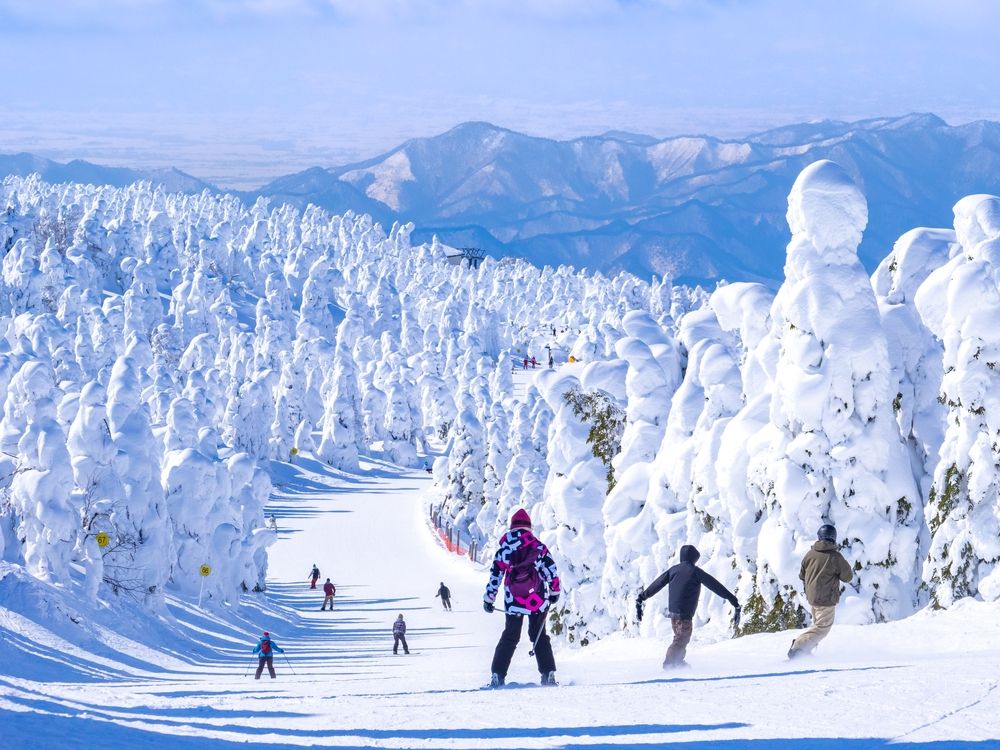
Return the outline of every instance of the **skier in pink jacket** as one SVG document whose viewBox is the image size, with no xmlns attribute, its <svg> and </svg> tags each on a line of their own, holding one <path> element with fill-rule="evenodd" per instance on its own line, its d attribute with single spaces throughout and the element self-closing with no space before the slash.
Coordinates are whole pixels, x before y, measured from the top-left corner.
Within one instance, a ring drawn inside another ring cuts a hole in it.
<svg viewBox="0 0 1000 750">
<path fill-rule="evenodd" d="M 532 642 L 542 685 L 555 685 L 555 662 L 549 637 L 545 630 L 545 622 L 549 607 L 559 599 L 560 585 L 556 565 L 547 547 L 532 535 L 530 518 L 526 510 L 520 509 L 512 517 L 510 530 L 501 538 L 492 566 L 484 600 L 484 609 L 491 614 L 494 610 L 496 598 L 503 582 L 506 618 L 505 627 L 495 651 L 491 669 L 491 686 L 499 687 L 504 684 L 510 663 L 523 629 L 523 617 L 528 616 L 528 635 Z"/>
</svg>

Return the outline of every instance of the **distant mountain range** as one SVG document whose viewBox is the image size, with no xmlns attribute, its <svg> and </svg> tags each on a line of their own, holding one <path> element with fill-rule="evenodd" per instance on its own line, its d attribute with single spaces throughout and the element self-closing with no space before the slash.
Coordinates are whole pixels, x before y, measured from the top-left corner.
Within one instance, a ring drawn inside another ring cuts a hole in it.
<svg viewBox="0 0 1000 750">
<path fill-rule="evenodd" d="M 0 177 L 9 175 L 24 176 L 37 173 L 48 183 L 74 182 L 88 184 L 106 184 L 119 188 L 140 181 L 147 181 L 163 185 L 168 191 L 195 193 L 208 189 L 217 192 L 217 188 L 199 179 L 173 168 L 141 170 L 98 165 L 77 159 L 65 164 L 25 153 L 10 155 L 0 154 Z"/>
<path fill-rule="evenodd" d="M 384 154 L 359 163 L 292 174 L 240 195 L 249 200 L 261 195 L 301 205 L 310 202 L 339 213 L 349 209 L 369 213 L 387 225 L 400 218 L 417 224 L 416 241 L 438 235 L 445 244 L 479 246 L 496 256 L 517 255 L 539 264 L 567 263 L 609 273 L 626 270 L 642 275 L 670 275 L 678 281 L 712 283 L 720 278 L 774 280 L 781 277 L 787 238 L 785 197 L 798 171 L 821 157 L 836 160 L 862 184 L 869 200 L 870 222 L 860 252 L 865 265 L 873 269 L 901 233 L 919 224 L 951 225 L 951 207 L 962 195 L 1000 191 L 1000 124 L 984 121 L 953 127 L 931 114 L 852 122 L 827 121 L 786 126 L 733 141 L 700 136 L 660 139 L 619 131 L 565 141 L 528 136 L 485 123 L 464 123 L 441 135 L 410 140 Z M 211 186 L 173 169 L 147 172 L 99 167 L 79 161 L 64 165 L 23 155 L 0 158 L 0 173 L 40 171 L 47 180 L 78 180 L 119 185 L 137 179 L 151 179 L 175 190 L 198 191 Z"/>
</svg>

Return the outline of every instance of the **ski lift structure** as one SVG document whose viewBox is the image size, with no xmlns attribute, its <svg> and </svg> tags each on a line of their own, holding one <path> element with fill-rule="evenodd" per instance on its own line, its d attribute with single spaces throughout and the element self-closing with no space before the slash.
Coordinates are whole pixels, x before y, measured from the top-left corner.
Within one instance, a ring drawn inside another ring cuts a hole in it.
<svg viewBox="0 0 1000 750">
<path fill-rule="evenodd" d="M 485 252 L 482 248 L 468 247 L 456 248 L 457 252 L 447 254 L 447 260 L 450 265 L 456 266 L 464 264 L 471 269 L 477 269 L 482 261 L 485 257 Z"/>
</svg>

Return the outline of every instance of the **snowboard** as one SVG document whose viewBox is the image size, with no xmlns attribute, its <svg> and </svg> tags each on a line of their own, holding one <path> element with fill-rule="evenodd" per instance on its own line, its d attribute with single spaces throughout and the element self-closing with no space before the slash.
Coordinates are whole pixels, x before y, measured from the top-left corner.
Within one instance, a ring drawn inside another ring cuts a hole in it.
<svg viewBox="0 0 1000 750">
<path fill-rule="evenodd" d="M 480 690 L 487 691 L 495 690 L 500 691 L 507 689 L 548 688 L 558 687 L 572 685 L 572 681 L 564 681 L 551 685 L 542 685 L 537 682 L 526 683 L 516 682 L 509 682 L 495 688 L 491 684 L 487 684 L 480 688 Z"/>
</svg>

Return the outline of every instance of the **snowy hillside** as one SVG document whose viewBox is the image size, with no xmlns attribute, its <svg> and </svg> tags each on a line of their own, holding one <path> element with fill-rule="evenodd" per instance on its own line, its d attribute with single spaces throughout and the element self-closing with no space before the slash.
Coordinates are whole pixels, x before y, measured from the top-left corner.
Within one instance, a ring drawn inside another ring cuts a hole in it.
<svg viewBox="0 0 1000 750">
<path fill-rule="evenodd" d="M 774 288 L 781 279 L 788 234 L 784 218 L 784 197 L 798 172 L 817 159 L 834 159 L 856 180 L 870 201 L 870 221 L 858 252 L 864 266 L 871 272 L 899 236 L 914 226 L 949 226 L 951 206 L 964 195 L 995 191 L 1000 165 L 1000 124 L 984 121 L 953 127 L 931 114 L 850 122 L 828 121 L 790 125 L 736 140 L 686 136 L 661 139 L 619 132 L 562 141 L 533 137 L 480 122 L 464 123 L 436 137 L 412 139 L 384 154 L 356 164 L 316 167 L 282 177 L 240 195 L 251 204 L 259 195 L 304 208 L 310 202 L 333 213 L 367 213 L 387 227 L 395 221 L 415 222 L 415 242 L 430 241 L 435 234 L 447 245 L 482 247 L 496 257 L 518 256 L 540 266 L 566 264 L 610 274 L 623 270 L 645 277 L 655 274 L 681 283 L 714 285 L 717 280 L 761 281 Z M 49 182 L 88 182 L 121 186 L 147 179 L 172 191 L 197 192 L 212 186 L 175 170 L 131 170 L 100 167 L 79 161 L 64 165 L 24 154 L 0 157 L 0 176 L 39 173 Z"/>
<path fill-rule="evenodd" d="M 832 121 L 792 125 L 733 141 L 704 136 L 657 139 L 617 133 L 562 141 L 533 137 L 483 123 L 465 123 L 437 137 L 411 140 L 383 155 L 358 164 L 290 175 L 263 187 L 259 193 L 293 201 L 313 201 L 332 210 L 361 209 L 388 221 L 399 218 L 417 223 L 415 238 L 429 240 L 434 233 L 450 245 L 483 247 L 496 255 L 516 254 L 540 265 L 566 263 L 610 274 L 623 269 L 642 276 L 655 274 L 686 282 L 779 281 L 788 234 L 784 221 L 784 197 L 796 174 L 813 161 L 827 157 L 842 165 L 862 187 L 872 206 L 869 226 L 860 248 L 862 263 L 872 271 L 898 236 L 914 226 L 948 224 L 950 207 L 965 194 L 994 191 L 1000 169 L 1000 125 L 985 121 L 954 127 L 929 114 L 845 123 Z"/>
<path fill-rule="evenodd" d="M 23 737 L 51 726 L 37 716 L 81 712 L 129 729 L 114 739 L 128 745 L 136 724 L 189 735 L 185 699 L 211 692 L 203 680 L 237 679 L 249 634 L 266 627 L 292 646 L 325 695 L 343 697 L 347 713 L 276 737 L 264 721 L 260 741 L 441 740 L 440 726 L 468 726 L 436 702 L 430 732 L 406 715 L 394 735 L 350 734 L 350 725 L 379 726 L 378 699 L 417 711 L 414 695 L 448 695 L 470 707 L 497 632 L 482 633 L 482 568 L 439 549 L 426 519 L 439 518 L 463 548 L 490 554 L 515 508 L 526 507 L 558 564 L 563 593 L 549 620 L 558 652 L 574 723 L 539 734 L 503 734 L 510 719 L 477 722 L 487 734 L 445 734 L 456 747 L 477 739 L 559 746 L 599 724 L 616 738 L 720 730 L 723 738 L 835 737 L 800 714 L 791 730 L 782 725 L 800 689 L 783 683 L 784 709 L 774 714 L 752 701 L 721 720 L 716 706 L 734 700 L 731 660 L 751 665 L 737 677 L 770 693 L 768 679 L 790 676 L 770 664 L 807 616 L 798 565 L 822 523 L 836 523 L 839 545 L 853 568 L 823 660 L 839 648 L 852 666 L 803 667 L 811 696 L 857 688 L 858 680 L 837 670 L 899 669 L 899 706 L 916 704 L 913 672 L 963 675 L 916 714 L 899 711 L 889 725 L 855 724 L 850 736 L 916 739 L 956 736 L 949 719 L 958 709 L 985 715 L 996 683 L 984 658 L 996 645 L 980 632 L 1000 601 L 995 320 L 1000 319 L 1000 198 L 972 194 L 954 205 L 954 229 L 915 229 L 903 235 L 870 279 L 857 255 L 871 205 L 855 180 L 838 164 L 818 160 L 789 184 L 784 279 L 776 293 L 754 282 L 722 285 L 710 293 L 657 281 L 488 259 L 477 269 L 450 263 L 444 245 L 411 243 L 412 225 L 379 226 L 369 217 L 201 194 L 172 194 L 146 183 L 118 189 L 8 177 L 0 187 L 0 624 L 15 653 L 4 708 L 24 711 Z M 635 618 L 634 596 L 671 562 L 684 543 L 699 547 L 704 568 L 735 592 L 743 607 L 742 639 L 728 643 L 730 608 L 722 598 L 704 597 L 696 614 L 697 646 L 716 642 L 682 700 L 695 724 L 637 724 L 661 700 L 659 679 L 638 669 L 671 629 L 665 597 L 651 601 L 641 625 Z M 428 620 L 420 636 L 455 636 L 454 652 L 401 677 L 371 650 L 386 617 L 427 596 L 443 575 L 457 582 L 455 621 Z M 334 572 L 348 608 L 320 615 L 301 581 L 313 563 Z M 228 684 L 216 693 L 237 696 L 217 719 L 253 718 L 256 694 Z M 111 712 L 137 684 L 157 687 L 147 713 Z M 882 694 L 882 672 L 861 678 L 860 706 Z M 293 719 L 304 693 L 296 687 L 273 719 Z M 937 639 L 918 660 L 897 638 Z M 973 635 L 954 647 L 941 645 L 940 633 L 968 627 Z M 97 703 L 81 700 L 81 681 L 108 687 Z M 960 737 L 995 737 L 994 724 L 984 719 Z M 603 713 L 611 685 L 629 716 Z M 510 717 L 527 711 L 515 696 L 502 699 Z M 224 723 L 220 739 L 248 738 Z"/>
<path fill-rule="evenodd" d="M 620 630 L 665 635 L 671 627 L 664 604 L 639 627 L 632 620 L 632 599 L 687 542 L 708 553 L 703 565 L 744 601 L 743 633 L 779 630 L 806 621 L 798 564 L 822 523 L 834 523 L 855 575 L 837 617 L 857 624 L 904 618 L 929 603 L 944 607 L 968 594 L 997 600 L 1000 515 L 997 504 L 992 384 L 996 353 L 991 346 L 999 289 L 990 256 L 1000 237 L 1000 199 L 982 195 L 966 197 L 955 206 L 955 230 L 915 230 L 903 236 L 870 280 L 855 253 L 868 219 L 868 203 L 851 177 L 834 162 L 820 161 L 803 170 L 789 193 L 787 218 L 791 232 L 783 282 L 776 295 L 759 284 L 722 285 L 706 299 L 675 300 L 670 317 L 637 310 L 549 341 L 582 363 L 542 372 L 524 398 L 499 416 L 486 398 L 453 434 L 449 454 L 434 467 L 441 507 L 468 536 L 485 544 L 497 538 L 509 513 L 519 503 L 527 505 L 545 540 L 567 569 L 568 594 L 558 604 L 556 632 L 572 643 L 586 644 Z M 723 599 L 703 601 L 697 621 L 728 617 Z M 507 429 L 511 437 L 498 449 L 496 432 Z"/>
<path fill-rule="evenodd" d="M 419 494 L 429 481 L 423 471 L 407 472 L 378 461 L 364 461 L 358 473 L 346 476 L 309 459 L 275 468 L 275 492 L 266 510 L 278 517 L 278 541 L 272 546 L 267 597 L 248 597 L 239 612 L 205 612 L 184 601 L 169 599 L 166 620 L 138 628 L 126 619 L 67 602 L 64 593 L 42 584 L 25 585 L 7 568 L 0 569 L 0 625 L 5 650 L 0 702 L 4 718 L 2 747 L 42 750 L 57 748 L 262 750 L 288 747 L 479 748 L 656 748 L 751 750 L 806 748 L 864 750 L 982 750 L 998 747 L 997 605 L 967 600 L 950 612 L 923 612 L 907 620 L 886 625 L 837 627 L 814 659 L 792 663 L 784 660 L 789 634 L 767 634 L 729 640 L 721 629 L 700 628 L 689 652 L 690 669 L 669 675 L 660 670 L 663 642 L 653 638 L 612 638 L 591 648 L 557 652 L 560 688 L 542 690 L 523 640 L 509 675 L 521 688 L 481 692 L 501 622 L 480 607 L 486 573 L 443 549 L 426 530 Z M 251 646 L 265 627 L 286 652 L 275 660 L 277 680 L 253 680 Z M 304 579 L 314 562 L 338 585 L 333 612 L 319 612 L 320 599 Z M 411 655 L 392 655 L 391 623 L 400 612 L 405 615 Z M 451 587 L 454 611 L 445 613 L 434 593 L 442 579 Z"/>
</svg>

